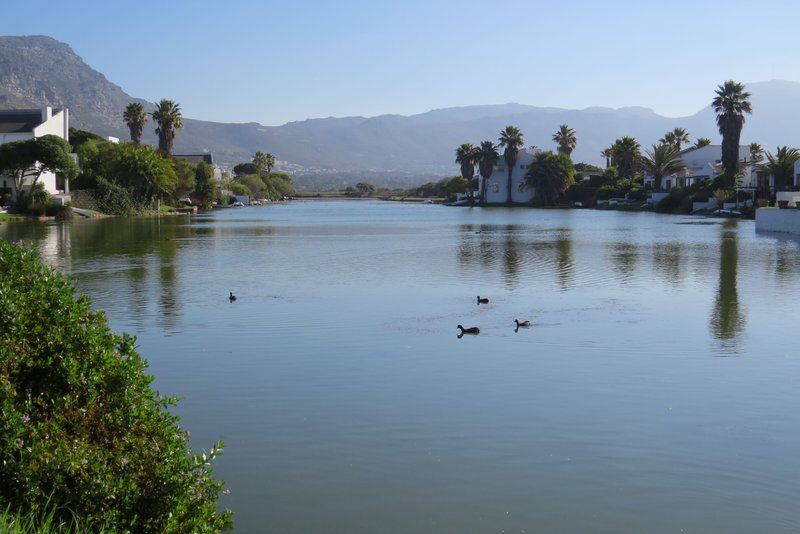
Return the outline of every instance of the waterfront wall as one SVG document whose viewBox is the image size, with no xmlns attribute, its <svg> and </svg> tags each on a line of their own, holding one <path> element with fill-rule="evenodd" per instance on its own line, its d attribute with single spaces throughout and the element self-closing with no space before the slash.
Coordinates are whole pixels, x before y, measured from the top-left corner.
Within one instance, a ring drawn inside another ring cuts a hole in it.
<svg viewBox="0 0 800 534">
<path fill-rule="evenodd" d="M 788 233 L 800 235 L 800 210 L 794 209 L 759 208 L 756 212 L 756 231 L 777 232 Z"/>
</svg>

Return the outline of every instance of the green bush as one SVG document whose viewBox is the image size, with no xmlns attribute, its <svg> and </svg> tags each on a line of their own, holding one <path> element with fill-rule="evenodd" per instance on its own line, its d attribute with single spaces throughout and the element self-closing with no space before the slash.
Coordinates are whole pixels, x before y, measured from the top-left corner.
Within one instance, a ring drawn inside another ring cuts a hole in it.
<svg viewBox="0 0 800 534">
<path fill-rule="evenodd" d="M 0 458 L 0 508 L 25 516 L 54 508 L 68 518 L 74 517 L 96 530 L 105 529 L 122 532 L 214 532 L 231 527 L 231 512 L 217 512 L 216 503 L 223 486 L 213 479 L 210 462 L 219 453 L 221 444 L 208 454 L 193 454 L 177 418 L 168 411 L 175 399 L 162 397 L 151 388 L 152 377 L 146 375 L 146 361 L 135 352 L 135 338 L 110 332 L 103 312 L 92 311 L 88 297 L 76 298 L 72 284 L 60 274 L 43 265 L 34 252 L 0 240 Z"/>
</svg>

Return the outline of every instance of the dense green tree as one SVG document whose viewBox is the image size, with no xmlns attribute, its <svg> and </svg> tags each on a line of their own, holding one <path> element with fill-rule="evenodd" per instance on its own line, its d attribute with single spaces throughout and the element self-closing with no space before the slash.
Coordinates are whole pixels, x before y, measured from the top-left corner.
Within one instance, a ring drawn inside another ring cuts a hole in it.
<svg viewBox="0 0 800 534">
<path fill-rule="evenodd" d="M 234 180 L 246 186 L 250 192 L 249 196 L 254 199 L 260 199 L 264 197 L 263 193 L 266 187 L 261 177 L 257 174 L 246 174 L 244 175 L 237 175 Z"/>
<path fill-rule="evenodd" d="M 123 120 L 128 127 L 130 132 L 130 137 L 133 144 L 138 145 L 140 144 L 144 131 L 144 128 L 149 116 L 140 102 L 132 102 L 126 106 L 123 115 Z"/>
<path fill-rule="evenodd" d="M 733 187 L 737 175 L 739 163 L 739 147 L 741 132 L 745 122 L 745 114 L 753 113 L 750 101 L 750 93 L 746 91 L 744 84 L 729 80 L 717 88 L 715 97 L 712 102 L 712 107 L 716 114 L 716 119 L 719 131 L 722 136 L 722 161 L 725 184 L 727 188 Z"/>
<path fill-rule="evenodd" d="M 195 190 L 196 182 L 196 167 L 182 160 L 174 159 L 172 161 L 177 180 L 173 193 L 176 198 L 183 198 L 188 196 Z"/>
<path fill-rule="evenodd" d="M 679 153 L 683 145 L 690 142 L 690 137 L 688 133 L 684 128 L 677 127 L 665 134 L 665 135 L 660 141 L 661 144 L 669 145 L 675 147 Z"/>
<path fill-rule="evenodd" d="M 641 158 L 641 165 L 643 170 L 654 178 L 654 187 L 655 191 L 661 191 L 663 178 L 667 176 L 675 175 L 685 169 L 685 163 L 679 158 L 680 150 L 676 144 L 661 143 L 653 146 L 652 150 L 648 150 L 645 155 Z"/>
<path fill-rule="evenodd" d="M 113 146 L 111 157 L 105 164 L 105 176 L 117 184 L 130 190 L 134 196 L 144 199 L 153 200 L 164 195 L 171 195 L 176 189 L 178 180 L 172 160 L 166 158 L 150 146 L 142 145 L 122 144 Z"/>
<path fill-rule="evenodd" d="M 536 154 L 526 174 L 527 186 L 535 188 L 533 203 L 544 206 L 553 206 L 568 188 L 574 184 L 575 168 L 568 154 L 564 153 L 555 154 L 550 151 L 544 151 Z"/>
<path fill-rule="evenodd" d="M 523 135 L 519 128 L 515 126 L 509 125 L 500 133 L 499 142 L 500 146 L 504 147 L 503 157 L 507 167 L 508 176 L 507 189 L 507 203 L 512 204 L 512 175 L 517 159 L 519 151 L 524 146 L 524 140 Z"/>
<path fill-rule="evenodd" d="M 38 138 L 14 141 L 0 145 L 0 174 L 5 175 L 12 179 L 16 193 L 16 204 L 20 207 L 27 207 L 29 200 L 29 192 L 35 188 L 41 176 L 44 172 L 58 173 L 67 178 L 72 178 L 78 174 L 78 167 L 70 154 L 71 146 L 67 141 L 59 137 L 51 135 L 46 135 Z"/>
<path fill-rule="evenodd" d="M 481 204 L 485 204 L 487 190 L 488 180 L 494 171 L 495 166 L 500 156 L 496 145 L 492 141 L 486 140 L 481 143 L 477 153 L 478 169 L 482 178 L 479 196 Z"/>
<path fill-rule="evenodd" d="M 559 127 L 559 130 L 551 138 L 558 144 L 558 152 L 570 156 L 574 150 L 577 144 L 577 139 L 575 130 L 571 128 L 568 125 L 564 124 Z"/>
<path fill-rule="evenodd" d="M 261 151 L 256 151 L 252 159 L 252 163 L 256 169 L 256 174 L 259 174 L 264 171 L 267 167 L 267 154 Z"/>
<path fill-rule="evenodd" d="M 702 148 L 711 144 L 711 140 L 707 138 L 703 137 L 696 139 L 695 146 L 694 144 L 695 148 Z"/>
<path fill-rule="evenodd" d="M 73 152 L 75 152 L 86 142 L 91 140 L 98 141 L 105 141 L 105 139 L 99 135 L 89 131 L 77 129 L 70 126 L 69 131 L 69 141 Z"/>
<path fill-rule="evenodd" d="M 766 160 L 760 167 L 761 170 L 770 174 L 774 179 L 774 186 L 776 190 L 793 185 L 795 163 L 800 160 L 800 151 L 786 146 L 778 147 L 775 154 L 769 153 L 766 156 Z"/>
<path fill-rule="evenodd" d="M 195 169 L 195 181 L 194 200 L 203 208 L 211 208 L 217 195 L 217 185 L 214 176 L 213 168 L 205 162 L 200 162 Z"/>
<path fill-rule="evenodd" d="M 172 156 L 174 141 L 177 131 L 183 127 L 182 116 L 179 105 L 172 100 L 162 99 L 157 104 L 155 109 L 152 114 L 153 120 L 158 124 L 155 131 L 159 139 L 159 150 L 163 155 Z"/>
<path fill-rule="evenodd" d="M 258 166 L 255 163 L 247 162 L 245 163 L 241 163 L 234 166 L 233 171 L 235 175 L 255 174 L 259 174 Z"/>
<path fill-rule="evenodd" d="M 615 141 L 611 148 L 612 152 L 612 162 L 617 167 L 620 178 L 631 178 L 635 172 L 638 171 L 641 157 L 641 152 L 639 142 L 634 138 L 629 136 L 625 136 Z"/>
<path fill-rule="evenodd" d="M 355 188 L 358 194 L 363 197 L 371 196 L 375 194 L 376 190 L 375 186 L 372 184 L 364 182 L 360 182 L 356 184 Z"/>
</svg>

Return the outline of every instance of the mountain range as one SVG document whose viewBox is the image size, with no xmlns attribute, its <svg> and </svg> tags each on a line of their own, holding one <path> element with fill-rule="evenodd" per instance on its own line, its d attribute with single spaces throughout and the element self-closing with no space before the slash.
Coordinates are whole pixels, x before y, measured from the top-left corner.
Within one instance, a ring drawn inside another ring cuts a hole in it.
<svg viewBox="0 0 800 534">
<path fill-rule="evenodd" d="M 623 134 L 635 136 L 645 147 L 654 143 L 667 131 L 677 126 L 685 127 L 694 139 L 706 136 L 719 143 L 714 116 L 709 106 L 688 117 L 669 118 L 643 107 L 608 108 L 598 107 L 574 110 L 511 103 L 439 109 L 411 116 L 391 115 L 312 119 L 272 127 L 254 123 L 222 123 L 186 118 L 176 140 L 176 152 L 212 152 L 218 162 L 227 167 L 247 159 L 256 149 L 270 152 L 301 178 L 317 179 L 317 186 L 324 186 L 324 176 L 336 176 L 333 186 L 348 182 L 348 174 L 381 183 L 410 185 L 457 172 L 454 162 L 454 148 L 463 142 L 477 143 L 485 139 L 495 139 L 501 129 L 510 123 L 521 127 L 527 144 L 553 149 L 551 137 L 560 124 L 568 124 L 577 131 L 578 143 L 572 159 L 601 164 L 600 152 Z M 141 101 L 149 111 L 154 104 L 130 95 L 87 64 L 68 45 L 46 36 L 0 36 L 0 109 L 49 106 L 70 108 L 72 126 L 105 135 L 127 138 L 128 132 L 121 119 L 122 111 L 130 101 Z M 743 142 L 757 141 L 769 149 L 779 145 L 800 146 L 800 83 L 785 81 L 748 83 L 755 112 L 747 120 L 742 137 Z M 153 143 L 157 140 L 150 124 L 144 140 Z M 715 88 L 709 87 L 709 102 Z"/>
</svg>

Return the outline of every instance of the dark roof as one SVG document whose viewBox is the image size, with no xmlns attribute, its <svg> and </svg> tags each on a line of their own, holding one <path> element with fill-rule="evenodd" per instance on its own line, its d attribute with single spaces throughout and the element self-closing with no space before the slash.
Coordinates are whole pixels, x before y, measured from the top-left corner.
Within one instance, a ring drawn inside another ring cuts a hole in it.
<svg viewBox="0 0 800 534">
<path fill-rule="evenodd" d="M 42 111 L 37 109 L 35 110 L 6 110 L 0 111 L 0 133 L 23 133 L 32 132 L 34 128 L 42 123 Z"/>
<path fill-rule="evenodd" d="M 200 162 L 204 162 L 210 165 L 213 165 L 213 159 L 211 153 L 204 153 L 200 154 L 174 154 L 173 156 L 174 158 L 185 162 L 192 165 L 196 165 L 200 163 Z"/>
</svg>

